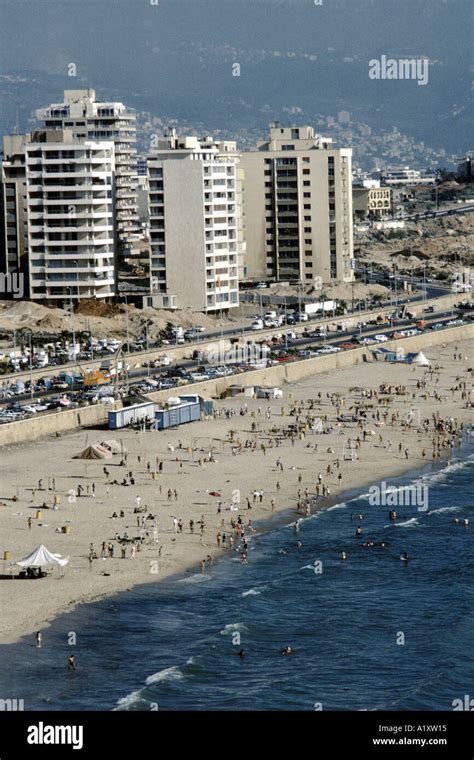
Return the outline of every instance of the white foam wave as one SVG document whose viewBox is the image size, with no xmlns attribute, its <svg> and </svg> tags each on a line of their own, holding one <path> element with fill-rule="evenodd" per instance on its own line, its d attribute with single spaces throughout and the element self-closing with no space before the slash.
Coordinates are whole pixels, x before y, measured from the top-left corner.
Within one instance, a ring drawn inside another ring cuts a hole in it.
<svg viewBox="0 0 474 760">
<path fill-rule="evenodd" d="M 418 525 L 419 525 L 419 523 L 418 518 L 414 517 L 402 522 L 396 522 L 393 524 L 397 527 L 414 527 Z"/>
<path fill-rule="evenodd" d="M 455 512 L 460 511 L 461 508 L 458 506 L 453 506 L 449 507 L 443 507 L 436 509 L 428 511 L 430 515 L 435 514 L 449 512 Z"/>
<path fill-rule="evenodd" d="M 420 476 L 415 482 L 421 482 L 436 483 L 445 479 L 450 474 L 466 468 L 474 461 L 474 457 L 471 455 L 466 460 L 460 461 L 450 461 L 441 470 L 434 472 L 426 473 Z"/>
<path fill-rule="evenodd" d="M 346 508 L 350 502 L 342 502 L 342 503 L 334 505 L 330 507 L 325 510 L 326 512 L 330 512 L 339 509 Z"/>
<path fill-rule="evenodd" d="M 239 622 L 235 623 L 227 624 L 220 632 L 221 635 L 225 635 L 234 631 L 244 632 L 248 630 L 245 624 L 241 622 Z"/>
<path fill-rule="evenodd" d="M 176 582 L 181 583 L 197 583 L 206 581 L 210 580 L 211 576 L 203 574 L 196 574 L 189 577 L 180 579 Z"/>
<path fill-rule="evenodd" d="M 241 596 L 242 597 L 257 595 L 259 595 L 269 588 L 266 584 L 265 586 L 258 587 L 254 587 L 242 593 Z"/>
<path fill-rule="evenodd" d="M 134 691 L 122 698 L 117 701 L 117 707 L 114 708 L 114 711 L 125 710 L 137 702 L 141 701 L 141 691 Z"/>
<path fill-rule="evenodd" d="M 181 680 L 185 677 L 179 668 L 180 667 L 174 666 L 173 667 L 167 668 L 152 675 L 148 677 L 145 682 L 147 686 L 148 685 L 164 681 L 173 680 Z"/>
</svg>

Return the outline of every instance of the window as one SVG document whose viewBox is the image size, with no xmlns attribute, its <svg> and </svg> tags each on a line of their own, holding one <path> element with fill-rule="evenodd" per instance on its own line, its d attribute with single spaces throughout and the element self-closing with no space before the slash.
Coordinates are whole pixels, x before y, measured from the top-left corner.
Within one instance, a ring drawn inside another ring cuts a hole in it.
<svg viewBox="0 0 474 760">
<path fill-rule="evenodd" d="M 304 209 L 306 210 L 310 210 L 311 208 L 311 204 L 304 204 Z"/>
<path fill-rule="evenodd" d="M 304 227 L 304 233 L 311 233 L 312 229 L 311 227 Z"/>
<path fill-rule="evenodd" d="M 311 193 L 309 192 L 304 192 L 303 195 L 304 198 L 309 198 L 311 197 Z"/>
<path fill-rule="evenodd" d="M 309 175 L 310 173 L 310 169 L 303 169 L 303 175 Z"/>
<path fill-rule="evenodd" d="M 310 181 L 308 180 L 304 180 L 303 182 L 303 186 L 308 187 L 310 186 Z"/>
<path fill-rule="evenodd" d="M 308 268 L 312 268 L 313 264 L 313 262 L 311 261 L 306 261 L 305 263 L 305 267 Z"/>
<path fill-rule="evenodd" d="M 310 238 L 306 238 L 304 241 L 305 245 L 312 245 L 312 239 Z"/>
<path fill-rule="evenodd" d="M 295 150 L 295 146 L 290 144 L 286 144 L 288 145 L 283 145 L 282 148 L 283 151 L 293 151 Z"/>
<path fill-rule="evenodd" d="M 311 222 L 311 216 L 307 215 L 304 216 L 304 221 L 307 222 Z"/>
</svg>

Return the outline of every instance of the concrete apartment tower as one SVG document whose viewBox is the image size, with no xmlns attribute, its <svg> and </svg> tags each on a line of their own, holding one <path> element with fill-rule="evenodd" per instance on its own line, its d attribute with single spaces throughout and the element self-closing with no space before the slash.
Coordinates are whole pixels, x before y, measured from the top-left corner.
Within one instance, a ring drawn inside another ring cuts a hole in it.
<svg viewBox="0 0 474 760">
<path fill-rule="evenodd" d="M 115 171 L 114 142 L 75 138 L 72 130 L 53 129 L 32 133 L 30 142 L 25 145 L 27 240 L 30 294 L 30 299 L 54 303 L 83 298 L 109 298 L 115 294 L 114 237 L 114 175 Z"/>
<path fill-rule="evenodd" d="M 30 135 L 6 135 L 3 139 L 3 158 L 0 169 L 0 209 L 1 225 L 0 254 L 0 271 L 8 277 L 22 277 L 24 298 L 28 297 L 27 283 L 28 279 L 27 235 L 26 216 L 26 145 L 30 140 Z M 7 290 L 1 297 L 8 298 L 10 294 Z"/>
<path fill-rule="evenodd" d="M 150 238 L 151 254 L 150 266 L 152 285 L 149 304 L 166 308 L 188 308 L 209 313 L 229 310 L 239 305 L 238 286 L 243 253 L 240 172 L 235 142 L 216 142 L 212 138 L 178 137 L 173 130 L 170 135 L 158 141 L 153 154 L 148 157 Z"/>
<path fill-rule="evenodd" d="M 64 90 L 64 101 L 36 111 L 36 117 L 48 129 L 71 129 L 75 137 L 94 141 L 113 141 L 115 146 L 116 193 L 116 221 L 119 249 L 122 254 L 129 249 L 131 240 L 137 235 L 138 225 L 136 151 L 136 119 L 135 110 L 127 107 L 122 102 L 98 102 L 95 89 Z"/>
<path fill-rule="evenodd" d="M 353 280 L 352 185 L 351 149 L 334 149 L 330 139 L 316 136 L 312 127 L 288 128 L 273 126 L 270 131 L 270 140 L 257 142 L 256 150 L 242 153 L 244 216 L 244 234 L 247 247 L 245 277 L 252 278 L 301 282 L 306 285 Z"/>
</svg>

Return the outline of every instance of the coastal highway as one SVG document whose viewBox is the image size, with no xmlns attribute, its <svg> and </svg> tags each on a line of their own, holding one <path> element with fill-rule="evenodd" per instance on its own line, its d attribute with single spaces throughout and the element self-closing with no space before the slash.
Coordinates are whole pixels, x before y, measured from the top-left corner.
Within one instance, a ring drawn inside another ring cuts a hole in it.
<svg viewBox="0 0 474 760">
<path fill-rule="evenodd" d="M 357 336 L 372 337 L 378 334 L 385 334 L 389 337 L 395 332 L 406 329 L 415 328 L 415 322 L 413 319 L 397 320 L 395 325 L 367 325 L 363 327 L 354 327 L 346 331 L 329 332 L 326 339 L 310 337 L 297 338 L 288 342 L 288 349 L 303 349 L 320 348 L 326 345 L 338 346 L 349 341 L 352 335 Z M 33 400 L 43 399 L 48 400 L 60 397 L 66 392 L 74 394 L 83 390 L 81 386 L 71 387 L 68 391 L 48 390 L 35 391 L 32 396 L 29 392 L 6 399 L 0 399 L 0 407 L 6 407 L 10 404 L 27 404 Z M 127 373 L 128 377 L 120 379 L 119 386 L 123 387 L 151 377 L 157 380 L 160 376 L 164 376 L 164 368 L 152 368 L 143 367 L 131 370 Z M 452 313 L 447 311 L 426 315 L 424 318 L 427 324 L 446 323 L 453 319 Z M 179 367 L 188 372 L 196 372 L 199 368 L 205 371 L 207 363 L 203 361 L 199 366 L 197 361 L 188 359 L 176 363 L 171 367 Z M 285 346 L 285 342 L 274 347 L 282 350 Z M 382 342 L 369 346 L 374 349 L 376 345 L 383 346 Z M 256 341 L 260 339 L 257 331 L 254 335 Z M 236 373 L 236 379 L 246 373 Z M 178 386 L 178 390 L 185 390 L 186 386 Z M 307 325 L 311 330 L 311 322 Z M 44 414 L 49 413 L 45 411 L 38 414 Z M 175 388 L 170 388 L 171 394 Z M 111 387 L 116 383 L 111 382 Z"/>
</svg>

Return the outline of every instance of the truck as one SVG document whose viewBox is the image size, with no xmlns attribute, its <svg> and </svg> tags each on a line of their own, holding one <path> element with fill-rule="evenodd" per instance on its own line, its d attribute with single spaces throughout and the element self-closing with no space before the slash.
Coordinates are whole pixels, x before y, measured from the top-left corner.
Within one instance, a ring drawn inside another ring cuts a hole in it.
<svg viewBox="0 0 474 760">
<path fill-rule="evenodd" d="M 61 384 L 65 383 L 69 386 L 73 386 L 76 382 L 76 378 L 78 378 L 78 382 L 82 383 L 83 380 L 82 375 L 78 376 L 78 375 L 71 372 L 61 371 L 56 379 Z"/>
<path fill-rule="evenodd" d="M 338 306 L 338 302 L 335 300 L 327 300 L 329 301 L 324 301 L 304 304 L 304 312 L 308 315 L 313 315 L 319 312 L 327 312 L 334 311 Z"/>
<path fill-rule="evenodd" d="M 100 369 L 98 370 L 92 371 L 85 374 L 83 383 L 85 387 L 90 387 L 95 386 L 104 385 L 109 383 L 109 377 L 107 373 Z"/>
</svg>

